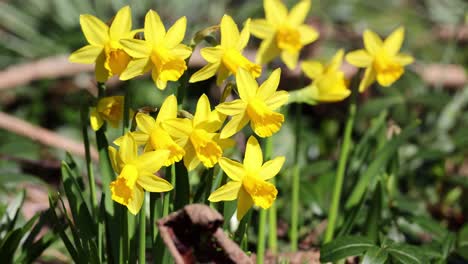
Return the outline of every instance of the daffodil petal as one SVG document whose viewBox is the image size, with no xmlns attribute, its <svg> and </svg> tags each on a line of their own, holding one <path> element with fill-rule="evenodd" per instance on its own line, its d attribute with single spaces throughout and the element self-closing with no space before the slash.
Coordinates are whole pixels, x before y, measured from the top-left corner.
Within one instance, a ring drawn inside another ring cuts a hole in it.
<svg viewBox="0 0 468 264">
<path fill-rule="evenodd" d="M 394 57 L 394 58 L 396 62 L 403 66 L 410 64 L 414 62 L 414 58 L 412 56 L 405 54 L 400 54 L 402 53 L 398 54 Z"/>
<path fill-rule="evenodd" d="M 276 39 L 275 39 L 274 35 L 269 38 L 267 38 L 261 43 L 256 56 L 256 63 L 261 64 L 267 64 L 281 53 L 281 51 L 278 47 L 276 43 Z"/>
<path fill-rule="evenodd" d="M 215 46 L 217 47 L 210 47 L 202 48 L 200 51 L 201 55 L 207 62 L 212 63 L 216 63 L 220 61 L 222 56 L 224 52 L 222 48 L 219 46 Z"/>
<path fill-rule="evenodd" d="M 133 189 L 132 199 L 130 201 L 127 206 L 128 210 L 134 215 L 136 215 L 140 210 L 142 206 L 144 198 L 144 193 L 143 189 L 137 186 L 136 185 Z"/>
<path fill-rule="evenodd" d="M 358 50 L 350 52 L 345 56 L 346 61 L 351 64 L 357 67 L 368 67 L 372 64 L 373 58 L 366 50 L 360 49 L 362 50 Z"/>
<path fill-rule="evenodd" d="M 270 24 L 266 19 L 255 19 L 251 21 L 250 26 L 250 31 L 252 34 L 258 38 L 263 39 L 268 39 L 274 36 L 275 32 L 275 27 Z"/>
<path fill-rule="evenodd" d="M 210 195 L 208 199 L 210 202 L 229 201 L 235 200 L 238 196 L 239 191 L 242 185 L 242 183 L 238 181 L 231 181 L 220 187 L 212 193 Z"/>
<path fill-rule="evenodd" d="M 370 68 L 367 68 L 364 74 L 364 76 L 360 83 L 359 88 L 359 92 L 363 92 L 375 81 L 376 75 L 375 71 L 374 71 L 373 67 L 368 67 Z"/>
<path fill-rule="evenodd" d="M 259 173 L 259 174 L 263 180 L 267 180 L 272 178 L 278 174 L 282 167 L 285 161 L 285 157 L 281 156 L 282 157 L 277 157 L 272 160 L 267 161 L 265 164 L 263 164 Z"/>
<path fill-rule="evenodd" d="M 129 163 L 135 159 L 136 159 L 137 155 L 137 146 L 135 141 L 131 133 L 126 133 L 123 137 L 120 145 L 119 152 L 120 157 L 125 164 Z"/>
<path fill-rule="evenodd" d="M 171 51 L 172 55 L 183 59 L 185 60 L 186 59 L 192 54 L 192 49 L 189 47 L 183 44 L 178 44 L 174 47 L 173 47 Z"/>
<path fill-rule="evenodd" d="M 151 52 L 151 47 L 149 47 L 145 40 L 131 39 L 121 39 L 120 42 L 124 49 L 127 54 L 134 58 L 140 58 L 149 57 L 149 56 Z"/>
<path fill-rule="evenodd" d="M 146 152 L 136 158 L 133 162 L 138 169 L 140 170 L 144 170 L 149 172 L 154 173 L 160 169 L 164 164 L 169 156 L 170 152 L 168 150 L 164 150 L 160 149 L 161 150 L 149 151 L 151 152 Z"/>
<path fill-rule="evenodd" d="M 290 53 L 286 51 L 282 51 L 281 54 L 281 58 L 282 60 L 290 70 L 297 68 L 296 67 L 299 55 L 299 53 Z"/>
<path fill-rule="evenodd" d="M 297 28 L 301 36 L 301 43 L 302 45 L 306 45 L 311 43 L 318 39 L 319 35 L 319 32 L 315 29 L 312 27 L 308 25 L 301 25 Z"/>
<path fill-rule="evenodd" d="M 143 74 L 149 71 L 153 65 L 149 57 L 143 57 L 145 58 L 134 59 L 129 62 L 125 70 L 120 74 L 119 79 L 122 80 L 128 80 L 134 78 Z"/>
<path fill-rule="evenodd" d="M 238 115 L 233 116 L 230 121 L 226 124 L 221 132 L 220 137 L 222 139 L 231 137 L 233 135 L 242 129 L 249 121 L 248 115 L 245 112 Z"/>
<path fill-rule="evenodd" d="M 265 100 L 272 96 L 276 91 L 278 87 L 280 80 L 281 74 L 281 70 L 282 69 L 278 68 L 272 72 L 268 79 L 263 82 L 260 86 L 257 91 L 257 97 L 262 98 L 260 99 Z"/>
<path fill-rule="evenodd" d="M 304 23 L 310 9 L 311 4 L 310 0 L 302 0 L 294 6 L 293 7 L 290 11 L 288 17 L 288 22 L 293 26 L 298 26 Z"/>
<path fill-rule="evenodd" d="M 253 136 L 250 136 L 247 142 L 246 147 L 243 163 L 247 170 L 257 171 L 262 165 L 263 163 L 263 156 L 262 151 L 257 139 Z"/>
<path fill-rule="evenodd" d="M 102 52 L 98 57 L 96 60 L 95 67 L 95 73 L 96 81 L 99 82 L 106 82 L 110 76 L 110 73 L 105 66 L 106 58 L 106 56 L 104 52 Z"/>
<path fill-rule="evenodd" d="M 311 79 L 315 79 L 321 75 L 323 74 L 324 69 L 323 64 L 317 61 L 304 61 L 306 62 L 302 62 L 301 65 L 302 70 L 305 74 L 305 75 Z"/>
<path fill-rule="evenodd" d="M 176 138 L 185 137 L 186 137 L 192 133 L 192 120 L 186 119 L 177 118 L 175 119 L 165 120 L 162 124 L 163 128 L 172 136 Z"/>
<path fill-rule="evenodd" d="M 196 126 L 205 121 L 208 121 L 211 112 L 210 103 L 208 98 L 204 93 L 199 99 L 197 103 L 196 109 L 193 120 L 193 125 Z"/>
<path fill-rule="evenodd" d="M 185 15 L 177 20 L 171 28 L 169 28 L 164 38 L 164 42 L 165 44 L 169 49 L 174 47 L 183 41 L 185 34 L 187 22 Z"/>
<path fill-rule="evenodd" d="M 217 106 L 216 105 L 216 110 L 226 115 L 232 116 L 237 115 L 245 111 L 247 106 L 247 104 L 243 101 L 238 99 L 230 102 L 226 102 L 222 103 Z"/>
<path fill-rule="evenodd" d="M 242 177 L 244 176 L 245 172 L 244 166 L 240 163 L 229 159 L 224 157 L 221 157 L 218 161 L 219 164 L 221 168 L 231 180 L 236 181 L 241 181 Z"/>
<path fill-rule="evenodd" d="M 190 143 L 186 145 L 187 146 L 183 149 L 185 150 L 185 154 L 183 158 L 184 164 L 188 171 L 191 171 L 195 169 L 201 162 L 199 158 L 197 157 L 196 152 L 192 144 Z"/>
<path fill-rule="evenodd" d="M 380 48 L 383 44 L 382 39 L 375 33 L 369 30 L 365 30 L 363 34 L 364 44 L 365 47 L 367 51 L 371 54 L 376 54 Z"/>
<path fill-rule="evenodd" d="M 144 172 L 139 174 L 139 176 L 137 180 L 137 183 L 145 190 L 149 192 L 166 192 L 172 190 L 173 188 L 172 184 L 162 178 L 157 176 L 152 173 L 146 171 Z"/>
<path fill-rule="evenodd" d="M 101 53 L 103 50 L 103 48 L 99 46 L 87 45 L 72 53 L 69 57 L 69 61 L 74 63 L 91 64 L 95 63 L 97 58 Z"/>
<path fill-rule="evenodd" d="M 134 131 L 136 132 L 132 132 L 132 134 L 134 138 L 137 145 L 138 146 L 139 146 L 143 145 L 147 143 L 149 138 L 149 135 L 141 131 Z M 117 145 L 120 145 L 116 143 L 116 141 L 112 142 Z"/>
<path fill-rule="evenodd" d="M 218 68 L 218 72 L 216 80 L 216 84 L 219 86 L 232 74 L 226 66 L 223 66 L 225 65 L 221 63 Z"/>
<path fill-rule="evenodd" d="M 94 16 L 86 14 L 80 16 L 80 24 L 84 35 L 87 40 L 90 44 L 100 46 L 104 46 L 108 42 L 109 38 L 108 34 L 109 28 L 106 24 Z"/>
<path fill-rule="evenodd" d="M 175 119 L 177 116 L 177 98 L 173 95 L 169 95 L 164 101 L 159 110 L 158 115 L 156 119 L 156 124 L 161 124 L 159 123 L 166 121 L 164 120 Z"/>
<path fill-rule="evenodd" d="M 279 108 L 287 103 L 289 99 L 289 95 L 288 92 L 284 91 L 276 91 L 272 96 L 265 100 L 266 105 L 270 108 L 270 109 L 275 110 Z"/>
<path fill-rule="evenodd" d="M 237 209 L 237 219 L 240 221 L 245 215 L 252 206 L 253 205 L 253 201 L 250 195 L 245 191 L 243 187 L 242 186 L 239 190 L 238 196 Z"/>
<path fill-rule="evenodd" d="M 396 55 L 399 51 L 401 48 L 404 38 L 404 27 L 399 27 L 399 28 L 392 32 L 385 40 L 383 44 L 385 49 L 388 53 L 390 55 Z"/>
<path fill-rule="evenodd" d="M 328 66 L 328 71 L 339 71 L 342 64 L 343 63 L 344 51 L 345 50 L 342 49 L 338 50 L 331 60 Z"/>
<path fill-rule="evenodd" d="M 132 26 L 131 10 L 129 6 L 123 6 L 117 13 L 114 18 L 110 27 L 109 34 L 110 32 L 110 38 L 116 40 L 124 38 L 131 30 Z"/>
<path fill-rule="evenodd" d="M 149 10 L 146 15 L 145 18 L 144 31 L 145 39 L 151 43 L 155 44 L 160 42 L 164 37 L 166 35 L 166 31 L 164 25 L 161 20 L 160 17 L 157 12 L 153 10 Z"/>
<path fill-rule="evenodd" d="M 193 74 L 190 79 L 189 82 L 192 83 L 201 81 L 206 80 L 214 76 L 220 65 L 220 62 L 216 63 L 209 63 L 201 69 Z"/>
<path fill-rule="evenodd" d="M 239 33 L 238 28 L 236 24 L 232 18 L 228 15 L 224 15 L 222 19 L 220 24 L 221 36 L 221 46 L 225 47 L 226 48 L 235 48 L 239 40 Z"/>
<path fill-rule="evenodd" d="M 254 97 L 258 88 L 258 85 L 256 81 L 252 75 L 247 71 L 242 68 L 239 68 L 236 78 L 237 86 L 240 98 L 244 101 L 247 102 L 252 98 Z"/>
<path fill-rule="evenodd" d="M 251 20 L 249 18 L 245 23 L 243 28 L 240 34 L 237 46 L 235 47 L 239 50 L 243 50 L 246 46 L 248 43 L 250 36 L 250 24 Z"/>
<path fill-rule="evenodd" d="M 138 113 L 135 117 L 138 129 L 142 131 L 147 134 L 150 134 L 151 132 L 155 127 L 156 123 L 153 117 L 152 117 L 147 114 L 142 113 Z"/>
<path fill-rule="evenodd" d="M 104 123 L 104 121 L 101 117 L 99 113 L 97 111 L 95 107 L 92 107 L 90 110 L 90 122 L 91 128 L 95 131 L 99 130 Z"/>
<path fill-rule="evenodd" d="M 108 147 L 108 149 L 109 159 L 110 159 L 113 170 L 118 174 L 120 174 L 121 170 L 122 170 L 121 163 L 118 157 L 118 153 L 116 149 L 113 147 Z"/>
<path fill-rule="evenodd" d="M 282 23 L 287 19 L 288 11 L 285 5 L 279 0 L 264 0 L 264 6 L 265 16 L 268 21 L 276 25 L 280 25 Z"/>
</svg>

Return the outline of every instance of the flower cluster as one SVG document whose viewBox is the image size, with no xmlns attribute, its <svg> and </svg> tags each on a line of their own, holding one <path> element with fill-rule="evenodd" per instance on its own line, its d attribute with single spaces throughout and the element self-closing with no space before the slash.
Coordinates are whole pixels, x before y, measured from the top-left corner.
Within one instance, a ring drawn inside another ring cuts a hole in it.
<svg viewBox="0 0 468 264">
<path fill-rule="evenodd" d="M 284 121 L 284 115 L 278 110 L 289 102 L 338 102 L 349 96 L 348 82 L 341 68 L 345 51 L 341 50 L 327 63 L 311 60 L 301 62 L 301 68 L 305 75 L 314 81 L 300 91 L 300 96 L 291 99 L 287 91 L 277 91 L 280 82 L 281 72 L 279 68 L 272 71 L 259 86 L 256 78 L 262 77 L 262 66 L 279 56 L 289 69 L 297 68 L 301 50 L 319 37 L 318 30 L 304 23 L 311 5 L 310 0 L 302 0 L 289 11 L 280 0 L 264 0 L 265 19 L 248 19 L 241 30 L 230 16 L 224 15 L 219 23 L 220 38 L 219 44 L 202 48 L 199 53 L 208 63 L 188 79 L 190 83 L 206 80 L 216 75 L 217 86 L 227 82 L 235 85 L 238 98 L 233 94 L 233 100 L 212 107 L 209 98 L 204 94 L 199 98 L 193 115 L 182 110 L 175 95 L 167 96 L 155 116 L 140 111 L 134 117 L 136 128 L 113 142 L 119 148 L 109 147 L 109 153 L 114 170 L 118 175 L 110 186 L 113 200 L 128 207 L 129 211 L 135 215 L 140 209 L 144 198 L 144 191 L 155 192 L 166 192 L 174 187 L 156 173 L 162 168 L 182 161 L 188 171 L 193 171 L 199 166 L 212 169 L 217 163 L 231 180 L 212 193 L 208 198 L 211 202 L 238 200 L 237 216 L 240 220 L 253 205 L 268 209 L 276 198 L 278 191 L 268 180 L 278 174 L 285 161 L 285 157 L 277 157 L 264 163 L 262 150 L 255 136 L 249 136 L 242 164 L 225 157 L 225 150 L 234 145 L 233 136 L 238 133 L 249 123 L 254 135 L 263 138 L 270 137 L 280 130 Z M 174 82 L 179 81 L 186 71 L 189 58 L 195 45 L 189 46 L 182 44 L 187 26 L 187 18 L 181 17 L 167 30 L 156 11 L 151 10 L 146 14 L 143 29 L 132 29 L 131 9 L 127 6 L 118 11 L 110 26 L 91 15 L 82 15 L 79 21 L 88 44 L 70 55 L 70 61 L 80 63 L 94 63 L 97 82 L 104 82 L 116 74 L 122 80 L 127 80 L 150 72 L 157 89 L 166 89 L 168 81 Z M 403 40 L 403 29 L 399 28 L 384 41 L 370 31 L 364 31 L 365 50 L 350 52 L 345 58 L 353 65 L 367 68 L 359 90 L 363 90 L 376 80 L 381 85 L 388 86 L 398 79 L 404 71 L 403 66 L 413 62 L 411 57 L 398 53 Z M 100 97 L 95 108 L 91 109 L 91 124 L 93 129 L 98 130 L 106 120 L 113 126 L 118 126 L 124 111 L 122 96 Z M 250 61 L 242 52 L 248 44 L 251 33 L 262 40 L 255 62 Z"/>
</svg>

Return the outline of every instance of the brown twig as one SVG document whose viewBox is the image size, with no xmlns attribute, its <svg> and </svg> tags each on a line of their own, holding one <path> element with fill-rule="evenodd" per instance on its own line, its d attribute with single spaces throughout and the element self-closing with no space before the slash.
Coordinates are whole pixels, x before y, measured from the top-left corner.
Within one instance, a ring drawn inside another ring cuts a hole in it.
<svg viewBox="0 0 468 264">
<path fill-rule="evenodd" d="M 51 131 L 38 126 L 33 125 L 23 120 L 13 116 L 7 114 L 3 112 L 0 112 L 0 128 L 4 129 L 22 136 L 29 138 L 34 141 L 38 142 L 45 145 L 57 148 L 62 149 L 73 154 L 85 157 L 85 151 L 83 143 L 74 141 Z M 98 161 L 98 153 L 93 147 L 91 150 L 91 156 L 94 161 Z"/>
</svg>

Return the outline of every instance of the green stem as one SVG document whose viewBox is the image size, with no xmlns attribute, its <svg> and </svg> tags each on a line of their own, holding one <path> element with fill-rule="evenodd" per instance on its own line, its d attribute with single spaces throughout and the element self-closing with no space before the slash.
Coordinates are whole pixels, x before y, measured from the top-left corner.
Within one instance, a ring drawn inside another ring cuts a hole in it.
<svg viewBox="0 0 468 264">
<path fill-rule="evenodd" d="M 128 86 L 125 90 L 124 103 L 123 115 L 123 119 L 122 134 L 124 134 L 130 130 L 130 121 L 129 123 L 130 117 L 130 89 Z"/>
<path fill-rule="evenodd" d="M 88 176 L 88 181 L 90 189 L 90 198 L 92 206 L 92 214 L 94 218 L 97 218 L 98 212 L 98 204 L 96 194 L 96 189 L 94 175 L 93 166 L 90 153 L 90 144 L 88 134 L 88 106 L 83 106 L 81 112 L 82 131 L 85 150 L 86 167 Z"/>
<path fill-rule="evenodd" d="M 301 125 L 302 107 L 301 103 L 296 105 L 295 128 L 295 144 L 294 163 L 292 185 L 292 195 L 291 218 L 291 229 L 290 233 L 291 245 L 291 251 L 297 251 L 298 245 L 298 227 L 299 205 L 300 170 L 299 163 L 299 152 L 301 141 Z"/>
<path fill-rule="evenodd" d="M 266 223 L 267 211 L 263 209 L 260 209 L 259 216 L 259 229 L 258 233 L 257 252 L 257 263 L 260 264 L 264 263 L 265 247 L 265 229 Z"/>
<path fill-rule="evenodd" d="M 269 248 L 273 254 L 277 254 L 277 212 L 276 203 L 273 203 L 269 209 L 268 210 L 268 226 L 269 230 L 268 235 L 268 244 Z M 273 145 L 273 137 L 269 137 L 266 139 L 265 146 L 265 160 L 269 160 L 272 159 Z M 276 181 L 274 177 L 269 181 L 274 185 L 276 185 Z"/>
<path fill-rule="evenodd" d="M 146 250 L 146 219 L 145 200 L 146 200 L 144 197 L 143 202 L 142 208 L 140 211 L 139 231 L 139 259 L 138 263 L 140 264 L 144 264 L 146 260 L 145 256 Z"/>
<path fill-rule="evenodd" d="M 350 150 L 351 140 L 351 135 L 353 128 L 356 113 L 356 109 L 355 96 L 353 96 L 350 103 L 349 108 L 349 113 L 345 128 L 338 166 L 336 177 L 334 183 L 333 195 L 329 212 L 328 223 L 327 228 L 325 234 L 324 243 L 330 242 L 333 238 L 334 232 L 336 227 L 336 223 L 337 219 L 341 196 L 342 188 L 346 166 Z"/>
</svg>

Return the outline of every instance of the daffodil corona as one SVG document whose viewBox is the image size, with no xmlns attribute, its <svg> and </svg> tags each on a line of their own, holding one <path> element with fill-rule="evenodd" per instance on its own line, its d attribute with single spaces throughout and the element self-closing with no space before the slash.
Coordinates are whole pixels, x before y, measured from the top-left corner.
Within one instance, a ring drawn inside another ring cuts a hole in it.
<svg viewBox="0 0 468 264">
<path fill-rule="evenodd" d="M 134 138 L 129 132 L 123 136 L 118 152 L 114 147 L 109 147 L 109 154 L 114 171 L 119 175 L 110 185 L 113 200 L 127 207 L 130 212 L 135 215 L 138 213 L 143 203 L 145 190 L 151 192 L 166 192 L 173 189 L 173 185 L 154 174 L 162 167 L 169 155 L 169 151 L 165 150 L 159 150 L 146 152 L 141 155 L 138 155 L 137 145 Z"/>
<path fill-rule="evenodd" d="M 219 159 L 219 164 L 222 169 L 231 180 L 226 184 L 222 186 L 211 194 L 208 199 L 210 202 L 229 201 L 237 199 L 237 216 L 238 220 L 242 219 L 248 210 L 254 205 L 258 206 L 264 209 L 268 209 L 274 201 L 278 192 L 275 186 L 267 181 L 277 175 L 284 163 L 285 158 L 281 156 L 269 161 L 263 163 L 263 156 L 261 148 L 256 138 L 252 136 L 248 139 L 243 164 L 223 157 Z"/>
<path fill-rule="evenodd" d="M 115 75 L 120 75 L 126 68 L 131 58 L 124 50 L 119 41 L 122 39 L 132 39 L 138 30 L 132 31 L 132 27 L 131 10 L 129 6 L 125 6 L 118 11 L 110 27 L 94 16 L 88 14 L 80 15 L 80 23 L 83 33 L 89 44 L 71 54 L 69 58 L 70 61 L 76 63 L 91 64 L 95 63 L 95 75 L 98 82 L 104 82 L 109 78 Z"/>
<path fill-rule="evenodd" d="M 121 40 L 120 42 L 126 52 L 133 57 L 125 71 L 120 76 L 120 80 L 127 80 L 151 70 L 153 80 L 158 88 L 162 90 L 166 88 L 168 81 L 177 81 L 187 69 L 185 60 L 190 56 L 192 51 L 188 46 L 181 44 L 185 35 L 187 21 L 185 17 L 179 18 L 167 32 L 158 14 L 154 10 L 150 10 L 146 15 L 145 19 L 144 32 L 145 40 L 129 39 Z"/>
<path fill-rule="evenodd" d="M 254 78 L 246 70 L 239 69 L 236 79 L 238 91 L 240 99 L 220 104 L 215 109 L 226 115 L 232 116 L 231 120 L 226 124 L 221 133 L 221 138 L 227 138 L 233 135 L 239 131 L 250 121 L 251 127 L 258 136 L 263 137 L 268 137 L 277 132 L 284 121 L 284 116 L 280 113 L 274 111 L 288 102 L 288 93 L 285 91 L 276 91 L 279 84 L 281 69 L 276 69 L 264 83 L 259 87 Z"/>
<path fill-rule="evenodd" d="M 317 61 L 306 61 L 302 63 L 302 69 L 306 76 L 313 80 L 313 82 L 302 90 L 300 94 L 302 99 L 306 100 L 310 98 L 311 100 L 321 102 L 333 102 L 340 101 L 348 97 L 351 93 L 347 86 L 347 82 L 343 73 L 340 69 L 343 60 L 344 52 L 343 50 L 339 50 L 328 64 L 324 65 Z"/>
<path fill-rule="evenodd" d="M 201 49 L 201 55 L 208 63 L 207 65 L 192 75 L 190 79 L 191 83 L 205 80 L 213 76 L 218 72 L 217 79 L 217 84 L 220 85 L 229 75 L 237 73 L 239 68 L 246 70 L 255 78 L 261 75 L 261 66 L 257 64 L 250 62 L 246 57 L 241 54 L 248 42 L 250 35 L 249 26 L 251 21 L 247 21 L 241 33 L 240 34 L 237 26 L 231 17 L 227 15 L 224 15 L 221 21 L 220 27 L 221 33 L 221 44 L 215 47 L 209 47 Z"/>
<path fill-rule="evenodd" d="M 265 64 L 269 62 L 279 55 L 288 68 L 293 69 L 296 67 L 300 51 L 304 46 L 313 42 L 319 37 L 319 33 L 311 26 L 304 24 L 304 22 L 310 9 L 310 0 L 302 0 L 292 8 L 289 14 L 285 5 L 279 0 L 264 0 L 265 19 L 253 19 L 251 25 L 251 31 L 253 35 L 263 40 L 257 54 L 256 63 Z"/>
<path fill-rule="evenodd" d="M 346 60 L 354 66 L 366 68 L 363 79 L 360 84 L 359 89 L 360 93 L 364 91 L 376 80 L 381 85 L 385 87 L 389 86 L 399 79 L 404 72 L 404 66 L 412 63 L 414 59 L 408 55 L 399 53 L 404 39 L 404 28 L 400 27 L 390 34 L 388 38 L 383 41 L 377 34 L 369 30 L 364 31 L 363 37 L 365 49 L 363 49 L 351 52 L 346 55 Z"/>
<path fill-rule="evenodd" d="M 90 123 L 93 130 L 96 131 L 100 129 L 104 123 L 104 121 L 108 121 L 114 128 L 118 127 L 119 123 L 123 118 L 124 96 L 112 96 L 110 97 L 104 97 L 99 100 L 96 107 L 91 107 L 90 112 Z"/>
</svg>

